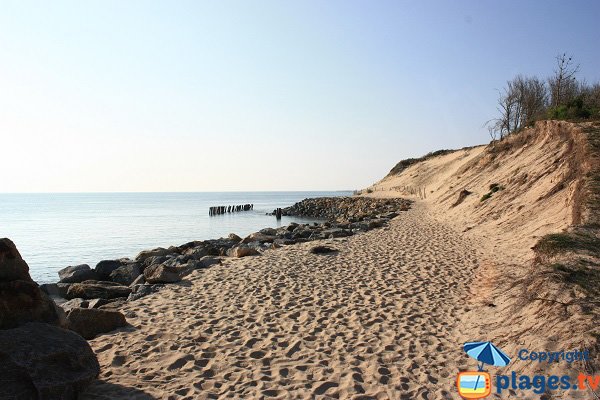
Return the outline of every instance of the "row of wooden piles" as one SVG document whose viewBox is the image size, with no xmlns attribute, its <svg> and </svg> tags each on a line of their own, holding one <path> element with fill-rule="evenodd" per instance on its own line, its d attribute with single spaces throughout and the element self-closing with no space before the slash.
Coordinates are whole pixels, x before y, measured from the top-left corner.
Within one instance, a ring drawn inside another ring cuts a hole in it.
<svg viewBox="0 0 600 400">
<path fill-rule="evenodd" d="M 242 205 L 222 206 L 214 206 L 209 208 L 209 214 L 210 216 L 236 212 L 247 211 L 253 210 L 253 204 L 246 204 Z"/>
</svg>

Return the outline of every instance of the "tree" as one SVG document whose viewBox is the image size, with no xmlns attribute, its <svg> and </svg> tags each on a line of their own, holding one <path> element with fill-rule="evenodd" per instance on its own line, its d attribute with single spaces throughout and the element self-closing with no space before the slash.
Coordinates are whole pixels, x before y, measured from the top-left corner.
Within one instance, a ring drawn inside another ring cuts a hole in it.
<svg viewBox="0 0 600 400">
<path fill-rule="evenodd" d="M 557 107 L 566 104 L 577 96 L 579 87 L 575 76 L 579 70 L 579 65 L 574 65 L 571 57 L 564 54 L 556 56 L 557 65 L 553 76 L 547 80 L 550 88 L 551 100 L 552 107 Z"/>
</svg>

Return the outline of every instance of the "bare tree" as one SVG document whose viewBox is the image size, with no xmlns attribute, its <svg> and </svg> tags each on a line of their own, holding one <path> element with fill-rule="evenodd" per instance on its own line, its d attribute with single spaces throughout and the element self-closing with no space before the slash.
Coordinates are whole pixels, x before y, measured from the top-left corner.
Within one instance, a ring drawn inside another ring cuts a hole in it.
<svg viewBox="0 0 600 400">
<path fill-rule="evenodd" d="M 501 116 L 492 120 L 487 123 L 490 134 L 494 139 L 496 135 L 501 139 L 507 135 L 524 127 L 531 123 L 537 118 L 543 114 L 546 108 L 547 100 L 548 96 L 546 87 L 543 81 L 534 77 L 530 78 L 519 75 L 512 80 L 507 82 L 506 86 L 500 94 L 497 108 Z"/>
<path fill-rule="evenodd" d="M 572 57 L 566 55 L 566 53 L 556 56 L 557 65 L 553 76 L 547 80 L 550 87 L 551 99 L 552 106 L 555 107 L 565 104 L 577 96 L 578 86 L 575 76 L 579 70 L 579 64 L 575 65 L 573 63 Z"/>
</svg>

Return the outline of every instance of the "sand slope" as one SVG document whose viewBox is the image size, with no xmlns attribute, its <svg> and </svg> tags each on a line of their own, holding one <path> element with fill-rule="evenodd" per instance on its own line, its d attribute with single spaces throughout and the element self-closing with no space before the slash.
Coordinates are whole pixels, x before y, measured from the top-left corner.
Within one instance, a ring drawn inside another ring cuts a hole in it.
<svg viewBox="0 0 600 400">
<path fill-rule="evenodd" d="M 431 399 L 456 398 L 453 388 L 457 368 L 470 366 L 455 332 L 457 320 L 464 311 L 465 286 L 477 266 L 475 251 L 454 230 L 429 218 L 423 207 L 417 205 L 415 209 L 402 213 L 388 227 L 349 238 L 324 241 L 341 250 L 335 255 L 311 255 L 308 251 L 316 242 L 267 251 L 264 256 L 227 261 L 224 265 L 193 273 L 186 284 L 172 285 L 158 293 L 128 304 L 123 309 L 134 328 L 100 337 L 90 342 L 98 355 L 102 368 L 101 380 L 86 393 L 85 399 L 143 398 L 150 396 L 158 398 L 310 399 L 315 398 L 368 399 Z"/>
</svg>

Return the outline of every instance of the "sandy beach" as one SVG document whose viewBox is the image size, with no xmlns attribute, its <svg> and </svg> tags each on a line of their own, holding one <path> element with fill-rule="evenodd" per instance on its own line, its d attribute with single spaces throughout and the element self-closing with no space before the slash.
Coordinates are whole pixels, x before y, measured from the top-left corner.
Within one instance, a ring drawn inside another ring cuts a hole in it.
<svg viewBox="0 0 600 400">
<path fill-rule="evenodd" d="M 457 340 L 456 322 L 464 311 L 465 284 L 479 263 L 474 250 L 456 231 L 428 217 L 424 204 L 398 215 L 387 227 L 349 238 L 322 240 L 340 251 L 331 255 L 312 255 L 309 250 L 317 241 L 265 252 L 263 256 L 228 260 L 222 265 L 194 272 L 185 282 L 169 286 L 158 293 L 125 305 L 122 309 L 132 327 L 90 341 L 101 364 L 101 379 L 93 384 L 83 398 L 91 399 L 138 398 L 233 398 L 237 399 L 266 398 L 292 399 L 313 398 L 375 399 L 455 398 L 450 392 L 458 367 L 457 360 L 467 361 Z"/>
</svg>

